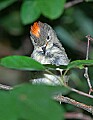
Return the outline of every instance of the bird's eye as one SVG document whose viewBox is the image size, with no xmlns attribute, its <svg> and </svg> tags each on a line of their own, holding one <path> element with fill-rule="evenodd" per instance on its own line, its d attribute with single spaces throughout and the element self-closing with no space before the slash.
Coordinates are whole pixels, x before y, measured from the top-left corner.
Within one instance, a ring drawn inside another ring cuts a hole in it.
<svg viewBox="0 0 93 120">
<path fill-rule="evenodd" d="M 46 40 L 49 41 L 51 40 L 51 36 L 52 35 L 48 34 Z"/>
<path fill-rule="evenodd" d="M 49 34 L 47 37 L 47 40 L 51 39 L 50 38 Z"/>
<path fill-rule="evenodd" d="M 34 39 L 34 42 L 37 43 L 37 39 Z"/>
<path fill-rule="evenodd" d="M 34 39 L 33 39 L 35 44 L 38 44 L 39 40 L 39 39 L 34 37 Z"/>
</svg>

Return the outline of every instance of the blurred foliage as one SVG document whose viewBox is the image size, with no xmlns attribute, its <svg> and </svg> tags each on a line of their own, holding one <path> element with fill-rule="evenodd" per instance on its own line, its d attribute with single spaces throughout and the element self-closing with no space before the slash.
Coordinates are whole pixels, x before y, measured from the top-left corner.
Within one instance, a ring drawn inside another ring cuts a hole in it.
<svg viewBox="0 0 93 120">
<path fill-rule="evenodd" d="M 30 1 L 25 1 L 22 3 L 21 14 L 21 18 L 24 24 L 32 23 L 33 22 L 38 18 L 39 18 L 40 14 L 42 14 L 47 17 L 51 19 L 55 19 L 59 17 L 62 13 L 63 9 L 64 11 L 64 6 L 65 0 L 48 0 L 50 1 L 44 0 L 34 0 Z M 29 13 L 30 11 L 30 15 Z"/>
<path fill-rule="evenodd" d="M 17 12 L 19 11 L 14 11 L 16 12 L 12 12 L 5 16 L 6 17 L 1 18 L 1 26 L 8 32 L 10 32 L 8 33 L 16 36 L 22 34 L 23 30 L 21 22 L 19 13 Z M 6 21 L 7 21 L 7 22 L 6 23 Z"/>
<path fill-rule="evenodd" d="M 19 120 L 17 119 L 24 120 L 32 120 L 30 119 L 36 120 L 38 118 L 40 120 L 42 119 L 47 120 L 51 120 L 51 119 L 55 120 L 59 120 L 64 119 L 64 108 L 59 106 L 58 104 L 51 99 L 51 95 L 54 93 L 59 92 L 63 90 L 61 87 L 55 87 L 41 86 L 37 85 L 37 86 L 29 84 L 24 84 L 26 85 L 22 85 L 9 92 L 1 91 L 0 93 L 2 97 L 0 99 L 0 105 L 3 105 L 3 107 L 0 107 L 0 115 L 2 120 L 5 120 L 7 117 L 7 120 Z M 6 111 L 6 115 L 5 113 Z"/>
<path fill-rule="evenodd" d="M 0 10 L 2 10 L 14 3 L 14 2 L 18 0 L 0 0 Z"/>
<path fill-rule="evenodd" d="M 0 58 L 11 55 L 25 55 L 30 56 L 31 52 L 33 48 L 30 43 L 29 32 L 31 24 L 36 21 L 41 21 L 49 24 L 53 27 L 66 50 L 68 56 L 71 61 L 85 59 L 86 54 L 87 38 L 84 37 L 89 34 L 93 37 L 93 0 L 87 0 L 83 1 L 80 3 L 67 8 L 65 7 L 68 2 L 76 1 L 74 0 L 19 0 L 0 0 Z M 32 119 L 32 115 L 33 116 L 33 120 L 37 118 L 34 117 L 40 116 L 38 118 L 42 119 L 41 116 L 44 115 L 43 119 L 51 119 L 58 120 L 65 119 L 63 115 L 66 112 L 72 111 L 76 112 L 79 111 L 82 113 L 86 113 L 84 114 L 92 116 L 91 115 L 80 109 L 70 105 L 66 104 L 62 104 L 62 106 L 60 106 L 50 99 L 50 96 L 49 91 L 51 94 L 59 91 L 64 94 L 62 91 L 64 91 L 64 88 L 60 89 L 59 90 L 55 88 L 56 90 L 52 92 L 50 92 L 52 88 L 48 86 L 47 87 L 43 86 L 38 86 L 26 85 L 27 84 L 16 87 L 13 91 L 8 92 L 6 91 L 0 91 L 1 96 L 0 101 L 1 106 L 0 111 L 0 115 L 2 120 L 15 120 L 17 119 L 28 120 Z M 25 72 L 25 71 L 21 73 L 14 70 L 8 71 L 10 70 L 1 67 L 0 70 L 0 83 L 2 83 L 12 85 L 21 83 L 26 82 L 30 79 L 30 75 L 29 72 Z M 70 80 L 69 81 L 69 85 L 75 88 L 88 93 L 89 88 L 88 87 L 86 80 L 83 75 L 85 70 L 81 70 L 75 68 L 71 70 Z M 92 99 L 85 97 L 79 95 L 75 93 L 68 91 L 70 92 L 65 92 L 65 95 L 70 97 L 81 102 L 85 103 L 89 105 L 93 105 Z M 93 43 L 91 40 L 90 45 L 89 58 L 93 60 Z M 93 85 L 93 66 L 89 67 L 89 73 L 92 85 Z M 13 65 L 12 62 L 8 63 L 10 61 L 7 61 L 5 65 L 11 65 L 10 67 Z M 34 69 L 38 68 L 36 66 Z M 83 64 L 87 64 L 85 63 L 80 63 Z M 78 65 L 76 64 L 74 63 L 74 65 Z M 7 76 L 9 76 L 9 80 L 8 78 Z M 33 115 L 31 113 L 32 110 Z M 28 62 L 29 64 L 29 59 Z M 13 78 L 14 75 L 14 79 Z"/>
</svg>

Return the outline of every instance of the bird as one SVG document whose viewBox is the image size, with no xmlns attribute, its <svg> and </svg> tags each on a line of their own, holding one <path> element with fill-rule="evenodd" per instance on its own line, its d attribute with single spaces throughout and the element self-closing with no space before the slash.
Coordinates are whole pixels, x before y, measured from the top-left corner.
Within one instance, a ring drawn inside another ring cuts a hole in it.
<svg viewBox="0 0 93 120">
<path fill-rule="evenodd" d="M 30 31 L 30 38 L 34 48 L 32 54 L 31 53 L 31 58 L 32 58 L 37 61 L 41 63 L 42 64 L 50 64 L 58 66 L 63 65 L 67 65 L 69 64 L 69 60 L 64 48 L 63 47 L 58 38 L 56 34 L 56 33 L 51 26 L 46 23 L 43 23 L 39 21 L 37 22 L 36 22 L 31 26 Z M 59 85 L 60 83 L 58 79 L 60 76 L 59 72 L 57 71 L 52 75 L 50 74 L 45 71 L 38 71 L 40 72 L 35 71 L 37 72 L 32 72 L 32 84 L 42 84 L 55 85 Z M 61 68 L 61 74 L 63 70 Z"/>
</svg>

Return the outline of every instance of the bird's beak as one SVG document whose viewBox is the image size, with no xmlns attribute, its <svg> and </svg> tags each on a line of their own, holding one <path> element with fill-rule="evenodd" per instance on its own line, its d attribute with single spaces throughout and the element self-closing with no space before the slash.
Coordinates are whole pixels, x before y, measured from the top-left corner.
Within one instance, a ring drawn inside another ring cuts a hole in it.
<svg viewBox="0 0 93 120">
<path fill-rule="evenodd" d="M 42 49 L 45 55 L 46 51 L 46 46 L 45 46 L 43 47 L 42 48 Z"/>
<path fill-rule="evenodd" d="M 45 55 L 46 51 L 46 48 L 48 44 L 48 41 L 45 46 L 42 47 L 42 49 Z"/>
</svg>

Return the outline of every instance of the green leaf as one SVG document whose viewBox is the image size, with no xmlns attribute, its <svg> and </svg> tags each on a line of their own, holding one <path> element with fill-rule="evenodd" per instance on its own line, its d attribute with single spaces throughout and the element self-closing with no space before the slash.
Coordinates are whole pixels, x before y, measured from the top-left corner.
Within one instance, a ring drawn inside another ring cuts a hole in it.
<svg viewBox="0 0 93 120">
<path fill-rule="evenodd" d="M 12 4 L 16 1 L 18 0 L 0 0 L 0 10 L 2 10 Z"/>
<path fill-rule="evenodd" d="M 45 70 L 45 67 L 41 64 L 38 62 L 34 60 L 30 57 L 22 56 L 7 56 L 9 57 L 2 58 L 0 61 L 0 65 L 5 67 L 19 70 L 27 70 L 31 71 L 38 70 Z"/>
<path fill-rule="evenodd" d="M 93 66 L 93 60 L 76 60 L 71 62 L 67 65 L 62 65 L 58 66 L 49 64 L 47 66 L 47 64 L 43 66 L 47 67 L 45 68 L 51 70 L 55 70 L 57 68 L 64 69 L 64 70 L 68 69 L 69 70 L 73 68 L 77 68 L 82 69 L 86 66 Z"/>
<path fill-rule="evenodd" d="M 0 105 L 3 107 L 0 107 L 0 116 L 1 120 L 20 120 L 38 120 L 64 120 L 64 110 L 63 106 L 58 105 L 53 99 L 52 101 L 52 96 L 56 94 L 61 90 L 61 92 L 63 88 L 61 87 L 55 87 L 39 85 L 38 85 L 25 84 L 18 87 L 17 87 L 9 92 L 0 91 Z"/>
<path fill-rule="evenodd" d="M 93 60 L 78 60 L 70 62 L 68 65 L 62 65 L 58 66 L 49 64 L 43 65 L 36 61 L 30 57 L 22 56 L 18 56 L 14 55 L 16 56 L 10 56 L 0 59 L 0 66 L 4 66 L 5 67 L 19 70 L 23 70 L 34 71 L 34 70 L 36 71 L 40 70 L 41 71 L 47 69 L 51 70 L 55 70 L 57 68 L 64 69 L 64 70 L 68 69 L 68 70 L 73 68 L 77 68 L 82 69 L 86 66 L 92 66 L 93 64 Z"/>
<path fill-rule="evenodd" d="M 17 117 L 17 111 L 15 101 L 14 102 L 13 98 L 11 98 L 10 94 L 12 93 L 9 92 L 0 90 L 0 106 L 3 106 L 1 107 L 0 108 L 0 119 L 2 120 L 17 120 L 18 118 Z M 16 119 L 16 118 L 17 118 L 17 119 Z"/>
<path fill-rule="evenodd" d="M 64 9 L 64 5 L 66 0 L 37 0 L 38 2 L 38 4 L 40 8 L 43 15 L 51 19 L 55 19 L 59 17 L 62 13 Z"/>
<path fill-rule="evenodd" d="M 40 9 L 38 8 L 37 1 L 35 0 L 32 1 L 28 0 L 30 1 L 26 0 L 28 1 L 24 1 L 21 7 L 21 17 L 22 21 L 24 24 L 28 24 L 34 22 L 38 17 L 39 19 L 40 13 Z"/>
<path fill-rule="evenodd" d="M 78 68 L 82 69 L 86 66 L 89 66 L 93 65 L 93 60 L 75 60 L 77 61 L 73 61 L 68 64 L 67 69 Z"/>
</svg>

